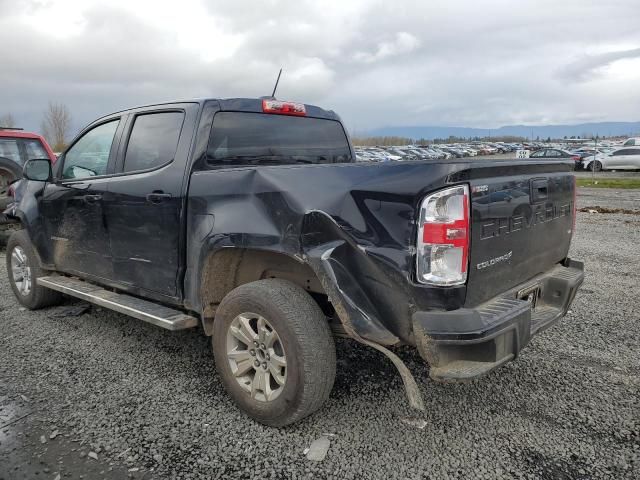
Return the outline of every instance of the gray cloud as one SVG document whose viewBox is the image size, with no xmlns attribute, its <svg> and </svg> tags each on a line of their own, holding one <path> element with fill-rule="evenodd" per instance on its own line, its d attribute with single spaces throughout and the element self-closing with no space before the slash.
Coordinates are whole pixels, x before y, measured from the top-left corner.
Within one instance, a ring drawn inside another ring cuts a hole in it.
<svg viewBox="0 0 640 480">
<path fill-rule="evenodd" d="M 595 76 L 600 77 L 604 75 L 603 69 L 616 61 L 626 59 L 636 59 L 640 58 L 640 48 L 634 49 L 608 52 L 595 55 L 586 55 L 574 61 L 559 70 L 559 77 L 572 81 L 586 81 Z"/>
<path fill-rule="evenodd" d="M 482 2 L 329 0 L 324 2 L 265 0 L 258 2 L 203 1 L 194 7 L 193 24 L 179 15 L 190 11 L 188 2 L 167 21 L 149 4 L 136 10 L 123 3 L 77 2 L 76 21 L 56 25 L 63 14 L 44 27 L 42 21 L 57 1 L 14 2 L 0 0 L 0 44 L 4 45 L 0 73 L 0 114 L 10 111 L 25 128 L 38 130 L 43 109 L 49 100 L 67 103 L 73 115 L 76 130 L 100 115 L 130 106 L 175 98 L 245 96 L 269 94 L 279 67 L 285 67 L 278 97 L 316 103 L 339 112 L 353 131 L 389 125 L 464 125 L 490 128 L 509 123 L 557 123 L 596 120 L 638 120 L 637 106 L 640 102 L 640 36 L 637 0 L 619 0 L 613 5 L 593 0 L 511 2 L 504 0 Z M 624 76 L 611 70 L 626 61 Z"/>
</svg>

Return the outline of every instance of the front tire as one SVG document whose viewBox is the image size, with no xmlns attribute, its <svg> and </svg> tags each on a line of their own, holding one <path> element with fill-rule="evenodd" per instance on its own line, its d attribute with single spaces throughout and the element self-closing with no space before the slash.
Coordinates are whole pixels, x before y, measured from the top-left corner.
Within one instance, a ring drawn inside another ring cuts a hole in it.
<svg viewBox="0 0 640 480">
<path fill-rule="evenodd" d="M 589 169 L 590 171 L 594 171 L 598 172 L 602 170 L 602 163 L 598 161 L 594 161 L 596 162 L 591 162 L 589 165 Z"/>
<path fill-rule="evenodd" d="M 267 279 L 249 283 L 236 288 L 225 297 L 218 308 L 214 322 L 212 344 L 217 369 L 227 391 L 241 410 L 257 421 L 269 426 L 280 427 L 293 423 L 317 411 L 328 398 L 334 382 L 336 365 L 335 346 L 325 315 L 308 293 L 293 283 L 278 279 Z"/>
<path fill-rule="evenodd" d="M 7 242 L 6 259 L 6 267 L 10 285 L 19 303 L 30 310 L 34 310 L 57 304 L 62 300 L 62 293 L 37 285 L 37 279 L 48 275 L 40 266 L 39 260 L 26 231 L 20 230 L 13 233 Z"/>
</svg>

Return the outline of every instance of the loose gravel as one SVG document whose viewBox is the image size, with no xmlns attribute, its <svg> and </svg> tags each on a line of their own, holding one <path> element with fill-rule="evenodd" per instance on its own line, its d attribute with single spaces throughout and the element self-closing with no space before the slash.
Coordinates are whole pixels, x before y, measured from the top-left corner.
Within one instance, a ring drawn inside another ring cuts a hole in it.
<svg viewBox="0 0 640 480">
<path fill-rule="evenodd" d="M 401 382 L 391 363 L 377 352 L 348 340 L 337 340 L 338 376 L 329 403 L 311 418 L 281 430 L 259 425 L 239 412 L 222 389 L 214 367 L 209 339 L 197 330 L 172 333 L 96 307 L 78 315 L 63 315 L 73 303 L 33 313 L 20 309 L 9 288 L 3 261 L 0 273 L 0 479 L 27 478 L 156 478 L 187 479 L 212 478 L 324 478 L 347 479 L 386 478 L 418 479 L 477 478 L 543 478 L 547 479 L 640 478 L 640 305 L 638 301 L 640 226 L 637 215 L 580 213 L 571 256 L 586 261 L 587 278 L 567 319 L 534 338 L 520 358 L 486 377 L 466 384 L 437 384 L 429 380 L 427 367 L 412 349 L 397 350 L 417 378 L 426 402 L 427 412 L 418 416 L 407 407 Z M 581 191 L 579 204 L 638 209 L 640 192 Z M 329 449 L 323 461 L 308 460 L 304 450 L 322 436 L 330 440 Z"/>
</svg>

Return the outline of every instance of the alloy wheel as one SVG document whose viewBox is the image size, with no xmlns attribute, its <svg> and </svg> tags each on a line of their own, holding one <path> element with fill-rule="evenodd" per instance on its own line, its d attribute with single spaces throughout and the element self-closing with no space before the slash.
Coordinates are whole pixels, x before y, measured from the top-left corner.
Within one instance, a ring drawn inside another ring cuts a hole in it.
<svg viewBox="0 0 640 480">
<path fill-rule="evenodd" d="M 12 277 L 18 291 L 23 296 L 27 296 L 31 291 L 32 286 L 31 267 L 30 269 L 28 258 L 22 247 L 16 245 L 11 254 L 11 265 Z"/>
<path fill-rule="evenodd" d="M 287 361 L 283 346 L 278 334 L 271 324 L 262 316 L 254 313 L 246 312 L 235 317 L 228 328 L 226 341 L 227 349 L 227 358 L 233 375 L 238 383 L 253 399 L 263 402 L 269 402 L 275 400 L 283 391 L 287 378 Z"/>
</svg>

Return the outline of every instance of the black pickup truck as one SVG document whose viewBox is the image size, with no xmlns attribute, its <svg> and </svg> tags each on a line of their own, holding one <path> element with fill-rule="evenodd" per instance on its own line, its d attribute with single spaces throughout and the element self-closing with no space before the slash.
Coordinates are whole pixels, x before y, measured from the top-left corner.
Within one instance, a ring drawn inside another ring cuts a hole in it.
<svg viewBox="0 0 640 480">
<path fill-rule="evenodd" d="M 413 345 L 429 365 L 434 380 L 457 381 L 478 377 L 515 358 L 533 335 L 565 315 L 583 279 L 583 264 L 567 258 L 575 223 L 575 182 L 572 162 L 430 160 L 380 163 L 356 162 L 349 138 L 337 114 L 314 106 L 271 99 L 213 99 L 161 104 L 126 110 L 99 119 L 81 132 L 52 169 L 49 159 L 30 160 L 25 166 L 21 197 L 10 213 L 24 226 L 7 243 L 7 268 L 12 289 L 20 303 L 31 310 L 55 304 L 66 293 L 171 330 L 200 326 L 212 337 L 213 353 L 222 382 L 239 407 L 260 422 L 277 427 L 295 422 L 320 408 L 332 389 L 336 366 L 333 336 L 348 336 L 388 355 L 400 372 L 412 407 L 424 408 L 414 377 L 390 347 Z"/>
</svg>

